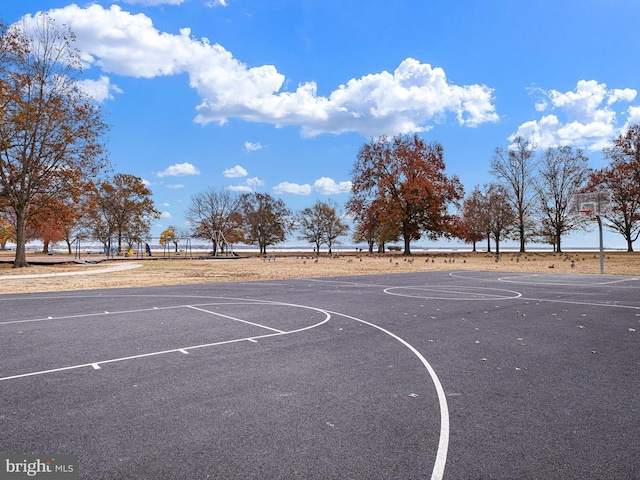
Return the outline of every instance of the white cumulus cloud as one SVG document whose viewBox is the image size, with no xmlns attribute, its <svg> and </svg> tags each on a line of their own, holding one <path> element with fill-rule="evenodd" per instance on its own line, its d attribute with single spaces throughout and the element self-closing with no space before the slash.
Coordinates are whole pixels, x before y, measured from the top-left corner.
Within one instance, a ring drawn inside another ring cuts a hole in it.
<svg viewBox="0 0 640 480">
<path fill-rule="evenodd" d="M 91 79 L 84 79 L 79 81 L 78 85 L 81 90 L 96 101 L 100 103 L 104 102 L 106 100 L 114 100 L 114 93 L 123 93 L 121 89 L 115 85 L 110 83 L 109 77 L 102 75 L 97 80 Z"/>
<path fill-rule="evenodd" d="M 332 195 L 344 193 L 348 193 L 351 191 L 352 183 L 351 181 L 347 181 L 337 182 L 330 178 L 326 177 L 322 177 L 314 182 L 314 190 L 322 194 L 328 195 Z"/>
<path fill-rule="evenodd" d="M 145 6 L 150 6 L 171 5 L 178 5 L 182 4 L 186 0 L 122 0 L 128 4 L 137 4 Z"/>
<path fill-rule="evenodd" d="M 528 121 L 519 126 L 518 130 L 509 138 L 512 142 L 519 135 L 542 149 L 559 146 L 573 146 L 595 151 L 609 146 L 611 141 L 620 131 L 618 119 L 612 105 L 621 102 L 628 103 L 636 99 L 637 91 L 632 89 L 608 89 L 606 84 L 591 80 L 579 80 L 574 91 L 563 92 L 552 90 L 535 89 L 544 97 L 536 105 L 536 110 L 549 113 L 536 120 Z M 634 116 L 634 107 L 629 107 L 628 112 L 629 119 Z"/>
<path fill-rule="evenodd" d="M 278 194 L 310 195 L 314 191 L 324 195 L 335 195 L 344 193 L 348 193 L 351 191 L 352 183 L 351 181 L 345 181 L 337 182 L 333 179 L 328 177 L 321 177 L 314 182 L 313 185 L 307 184 L 300 184 L 288 182 L 281 182 L 273 188 L 273 191 Z"/>
<path fill-rule="evenodd" d="M 240 192 L 251 192 L 255 191 L 259 187 L 264 186 L 265 182 L 257 177 L 253 177 L 245 180 L 244 184 L 228 186 L 226 189 L 231 191 Z M 246 170 L 244 175 L 246 177 Z"/>
<path fill-rule="evenodd" d="M 311 185 L 307 184 L 299 184 L 287 182 L 282 182 L 277 185 L 273 187 L 273 191 L 278 194 L 286 194 L 305 195 L 309 195 L 312 193 L 312 189 Z"/>
<path fill-rule="evenodd" d="M 453 115 L 459 124 L 473 127 L 483 123 L 497 121 L 492 89 L 484 85 L 457 85 L 448 80 L 443 69 L 410 58 L 404 59 L 393 72 L 382 71 L 347 80 L 327 96 L 318 95 L 317 85 L 311 81 L 300 83 L 294 91 L 286 91 L 286 77 L 272 65 L 248 67 L 222 46 L 205 39 L 192 38 L 190 29 L 184 28 L 177 34 L 159 31 L 147 15 L 127 12 L 117 5 L 106 8 L 96 4 L 83 8 L 73 4 L 62 8 L 51 10 L 50 14 L 60 22 L 69 25 L 77 37 L 77 45 L 83 53 L 83 60 L 90 67 L 98 67 L 104 72 L 127 76 L 152 78 L 157 76 L 187 74 L 190 87 L 195 89 L 201 98 L 196 108 L 195 122 L 224 124 L 231 118 L 280 126 L 299 125 L 304 135 L 356 131 L 368 136 L 426 131 L 449 115 Z"/>
<path fill-rule="evenodd" d="M 175 164 L 168 167 L 163 171 L 157 173 L 157 177 L 177 176 L 181 176 L 200 175 L 200 171 L 193 165 L 189 163 L 185 162 L 186 163 Z"/>
<path fill-rule="evenodd" d="M 225 187 L 225 189 L 230 191 L 242 193 L 250 193 L 254 191 L 252 187 L 248 185 L 231 185 L 233 186 L 229 186 Z"/>
<path fill-rule="evenodd" d="M 246 180 L 247 185 L 254 188 L 263 186 L 265 182 L 256 177 L 253 177 Z"/>
<path fill-rule="evenodd" d="M 227 169 L 223 171 L 223 175 L 227 178 L 233 178 L 246 177 L 248 174 L 247 170 L 241 166 L 240 165 L 236 165 L 236 166 Z"/>
</svg>

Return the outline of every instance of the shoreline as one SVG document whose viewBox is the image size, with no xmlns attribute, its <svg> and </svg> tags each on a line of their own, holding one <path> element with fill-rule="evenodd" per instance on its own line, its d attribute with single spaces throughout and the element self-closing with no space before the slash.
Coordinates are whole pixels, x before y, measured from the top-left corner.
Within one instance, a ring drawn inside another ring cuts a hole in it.
<svg viewBox="0 0 640 480">
<path fill-rule="evenodd" d="M 523 253 L 503 252 L 497 260 L 495 253 L 477 252 L 440 252 L 418 253 L 406 258 L 402 253 L 364 254 L 353 252 L 315 255 L 311 252 L 277 252 L 265 255 L 244 255 L 237 257 L 160 258 L 154 257 L 139 259 L 128 257 L 117 257 L 113 259 L 98 259 L 85 263 L 79 263 L 70 255 L 40 255 L 45 264 L 35 264 L 39 255 L 28 254 L 27 260 L 34 262 L 32 267 L 15 269 L 11 268 L 13 256 L 0 255 L 0 294 L 61 291 L 93 289 L 132 288 L 138 287 L 211 283 L 355 276 L 373 274 L 427 273 L 435 271 L 480 271 L 509 273 L 548 274 L 571 274 L 600 275 L 600 261 L 598 252 L 584 252 L 549 253 L 531 252 Z M 606 252 L 604 260 L 605 276 L 640 276 L 640 253 Z M 125 270 L 111 267 L 140 264 L 139 268 Z M 110 267 L 110 271 L 99 271 Z"/>
</svg>

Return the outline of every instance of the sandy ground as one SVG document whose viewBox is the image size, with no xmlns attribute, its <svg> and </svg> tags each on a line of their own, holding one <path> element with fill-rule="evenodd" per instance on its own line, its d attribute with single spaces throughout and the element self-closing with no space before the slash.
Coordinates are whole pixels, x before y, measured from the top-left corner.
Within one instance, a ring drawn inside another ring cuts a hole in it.
<svg viewBox="0 0 640 480">
<path fill-rule="evenodd" d="M 17 293 L 166 285 L 265 280 L 388 273 L 399 273 L 441 270 L 471 270 L 517 272 L 600 274 L 599 254 L 592 252 L 559 254 L 545 253 L 531 253 L 519 254 L 511 252 L 502 254 L 497 262 L 494 254 L 470 253 L 422 254 L 407 258 L 400 254 L 372 255 L 354 253 L 332 257 L 321 255 L 317 257 L 307 254 L 278 254 L 267 259 L 257 256 L 228 259 L 124 259 L 103 261 L 95 264 L 75 264 L 72 257 L 68 258 L 69 262 L 52 265 L 39 265 L 18 269 L 11 268 L 11 263 L 0 263 L 0 293 Z M 640 275 L 640 253 L 605 252 L 604 266 L 606 274 L 621 275 Z M 113 266 L 139 264 L 139 268 L 113 271 Z M 8 252 L 2 252 L 5 261 L 12 258 Z M 72 275 L 49 275 L 53 273 L 75 273 Z M 34 254 L 27 259 L 37 258 Z"/>
</svg>

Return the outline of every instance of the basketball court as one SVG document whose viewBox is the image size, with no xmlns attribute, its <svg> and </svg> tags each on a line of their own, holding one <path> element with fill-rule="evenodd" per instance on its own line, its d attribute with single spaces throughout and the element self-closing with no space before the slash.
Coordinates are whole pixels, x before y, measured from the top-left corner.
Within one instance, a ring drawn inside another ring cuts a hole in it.
<svg viewBox="0 0 640 480">
<path fill-rule="evenodd" d="M 80 479 L 125 478 L 468 478 L 639 478 L 640 404 L 640 277 L 453 272 L 424 273 L 12 295 L 0 295 L 0 451 L 13 454 L 42 453 L 79 455 Z"/>
</svg>

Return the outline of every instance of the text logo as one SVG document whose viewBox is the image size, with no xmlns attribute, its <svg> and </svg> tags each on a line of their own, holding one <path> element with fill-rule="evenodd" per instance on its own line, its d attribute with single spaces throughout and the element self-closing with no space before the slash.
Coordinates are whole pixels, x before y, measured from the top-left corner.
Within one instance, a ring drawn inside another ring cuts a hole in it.
<svg viewBox="0 0 640 480">
<path fill-rule="evenodd" d="M 78 480 L 78 457 L 74 455 L 10 455 L 0 454 L 0 480 L 38 479 L 47 480 Z"/>
</svg>

